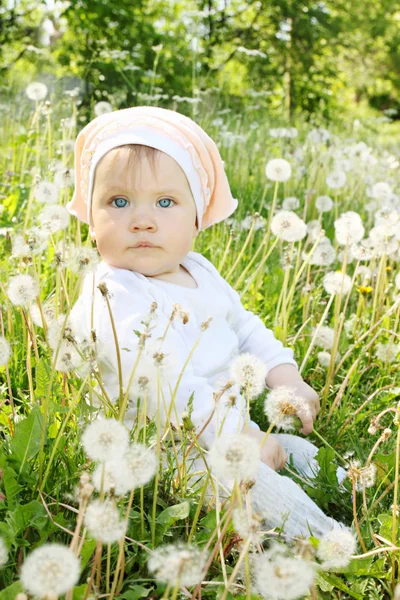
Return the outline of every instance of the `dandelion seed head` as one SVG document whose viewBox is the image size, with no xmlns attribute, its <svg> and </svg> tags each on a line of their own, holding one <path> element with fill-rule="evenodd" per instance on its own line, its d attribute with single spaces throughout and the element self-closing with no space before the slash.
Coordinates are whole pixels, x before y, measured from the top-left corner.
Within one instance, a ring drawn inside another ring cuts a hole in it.
<svg viewBox="0 0 400 600">
<path fill-rule="evenodd" d="M 334 342 L 334 329 L 328 326 L 321 326 L 317 331 L 317 327 L 313 330 L 312 334 L 313 338 L 315 335 L 315 345 L 323 348 L 327 350 L 332 349 Z"/>
<path fill-rule="evenodd" d="M 26 94 L 29 99 L 37 101 L 42 100 L 47 96 L 48 90 L 47 86 L 43 83 L 39 82 L 33 82 L 27 86 L 25 90 Z"/>
<path fill-rule="evenodd" d="M 319 213 L 327 212 L 331 211 L 333 207 L 333 201 L 331 197 L 326 195 L 324 195 L 316 198 L 315 203 L 315 205 Z"/>
<path fill-rule="evenodd" d="M 39 213 L 38 218 L 39 222 L 42 224 L 43 230 L 50 234 L 56 233 L 58 231 L 66 229 L 68 227 L 70 220 L 70 215 L 64 206 L 58 205 L 53 205 L 47 207 Z"/>
<path fill-rule="evenodd" d="M 297 209 L 300 205 L 300 200 L 296 197 L 288 197 L 283 200 L 282 204 L 282 208 L 283 210 L 292 211 Z"/>
<path fill-rule="evenodd" d="M 360 215 L 352 210 L 344 213 L 334 222 L 335 232 L 335 236 L 338 243 L 340 245 L 352 244 L 360 242 L 364 236 L 365 230 Z"/>
<path fill-rule="evenodd" d="M 53 543 L 43 545 L 31 552 L 23 563 L 21 569 L 20 577 L 22 585 L 27 592 L 40 598 L 51 595 L 57 596 L 65 593 L 75 586 L 79 579 L 80 573 L 80 561 L 69 548 L 60 544 Z"/>
<path fill-rule="evenodd" d="M 328 294 L 340 294 L 344 295 L 348 293 L 352 286 L 352 282 L 350 276 L 341 272 L 340 270 L 335 272 L 330 272 L 325 275 L 323 279 L 323 286 L 325 290 Z"/>
<path fill-rule="evenodd" d="M 334 171 L 329 174 L 326 178 L 326 183 L 330 188 L 335 189 L 339 189 L 343 187 L 346 183 L 347 179 L 346 174 L 344 171 Z"/>
<path fill-rule="evenodd" d="M 38 304 L 35 301 L 29 308 L 29 310 L 32 320 L 37 327 L 43 327 L 43 322 L 42 318 Z M 48 325 L 54 321 L 56 317 L 55 314 L 55 309 L 54 305 L 49 303 L 44 303 L 46 304 L 42 304 L 42 308 L 44 319 Z"/>
<path fill-rule="evenodd" d="M 58 201 L 59 193 L 59 189 L 54 183 L 47 180 L 42 180 L 36 185 L 35 192 L 35 197 L 38 204 L 43 205 L 55 205 Z"/>
<path fill-rule="evenodd" d="M 95 499 L 89 504 L 86 509 L 84 520 L 85 525 L 94 539 L 101 541 L 105 544 L 119 541 L 126 533 L 126 522 L 120 518 L 119 512 L 113 500 L 107 499 L 103 502 L 99 499 Z"/>
<path fill-rule="evenodd" d="M 165 545 L 155 549 L 149 559 L 147 564 L 149 571 L 153 573 L 156 579 L 160 581 L 167 582 L 173 585 L 179 580 L 181 585 L 188 586 L 196 585 L 202 581 L 205 573 L 206 562 L 207 558 L 205 553 L 195 546 L 187 545 L 179 541 L 178 543 Z"/>
<path fill-rule="evenodd" d="M 246 509 L 236 508 L 232 514 L 233 525 L 238 534 L 244 539 L 250 539 L 253 544 L 258 544 L 261 540 L 262 536 L 261 531 L 261 525 L 262 517 L 260 514 L 253 512 L 249 515 Z"/>
<path fill-rule="evenodd" d="M 60 346 L 58 353 L 57 359 L 55 365 L 55 369 L 62 372 L 67 373 L 72 371 L 78 368 L 82 364 L 82 359 L 80 355 L 76 349 L 66 340 L 62 340 Z"/>
<path fill-rule="evenodd" d="M 259 465 L 260 455 L 260 447 L 257 441 L 251 437 L 241 433 L 229 433 L 220 435 L 209 450 L 209 460 L 211 468 L 215 475 L 221 479 L 238 480 L 246 480 L 253 477 L 256 473 Z"/>
<path fill-rule="evenodd" d="M 264 411 L 270 423 L 279 429 L 289 431 L 295 429 L 295 416 L 299 410 L 311 412 L 305 400 L 296 394 L 295 388 L 287 386 L 277 386 L 267 394 L 264 404 Z"/>
<path fill-rule="evenodd" d="M 328 352 L 326 351 L 322 351 L 318 353 L 317 357 L 319 364 L 323 367 L 328 368 L 330 364 L 331 358 L 331 354 Z"/>
<path fill-rule="evenodd" d="M 128 451 L 125 453 L 124 457 L 127 463 L 130 473 L 129 477 L 133 480 L 134 487 L 139 487 L 147 484 L 155 475 L 158 465 L 158 460 L 157 455 L 152 449 L 147 447 L 142 444 L 134 442 L 130 444 Z"/>
<path fill-rule="evenodd" d="M 7 291 L 7 295 L 12 303 L 17 306 L 28 307 L 39 294 L 39 287 L 34 278 L 27 274 L 15 275 L 9 279 L 9 285 Z"/>
<path fill-rule="evenodd" d="M 278 182 L 285 182 L 291 177 L 292 171 L 290 163 L 284 159 L 278 159 L 272 159 L 267 163 L 265 172 L 267 178 L 273 181 Z"/>
<path fill-rule="evenodd" d="M 258 356 L 248 353 L 244 353 L 237 356 L 231 364 L 230 371 L 231 376 L 235 383 L 245 390 L 248 395 L 250 400 L 261 394 L 265 387 L 265 381 L 267 370 L 265 363 Z"/>
<path fill-rule="evenodd" d="M 322 566 L 323 570 L 342 568 L 347 566 L 350 562 L 352 555 L 355 553 L 357 544 L 353 535 L 349 529 L 334 529 L 321 537 L 317 551 L 317 556 L 322 562 Z"/>
<path fill-rule="evenodd" d="M 127 463 L 123 456 L 100 463 L 93 472 L 92 479 L 95 489 L 100 493 L 102 488 L 104 493 L 112 492 L 116 496 L 123 496 L 132 490 L 134 486 L 131 483 L 129 477 L 130 471 Z M 102 486 L 102 477 L 103 479 L 103 489 Z"/>
<path fill-rule="evenodd" d="M 120 422 L 114 419 L 105 419 L 97 418 L 95 421 L 87 426 L 82 436 L 82 442 L 85 452 L 92 460 L 101 461 L 105 461 L 122 456 L 127 451 L 129 442 L 129 433 L 126 427 Z"/>
<path fill-rule="evenodd" d="M 98 253 L 94 248 L 86 247 L 80 248 L 75 248 L 75 252 L 71 254 L 69 261 L 69 266 L 72 271 L 82 277 L 86 276 L 89 273 L 93 272 L 98 264 L 100 263 L 100 257 Z"/>
<path fill-rule="evenodd" d="M 298 558 L 292 558 L 283 550 L 278 550 L 278 544 L 273 544 L 271 549 L 255 558 L 255 578 L 257 591 L 262 595 L 267 598 L 278 600 L 293 600 L 305 596 L 309 591 L 310 586 L 313 584 L 318 566 L 314 563 Z"/>
<path fill-rule="evenodd" d="M 375 354 L 377 358 L 383 362 L 392 363 L 396 361 L 400 348 L 398 344 L 391 342 L 385 343 L 387 344 L 381 343 L 377 343 L 375 347 Z"/>
<path fill-rule="evenodd" d="M 290 211 L 285 211 L 281 210 L 271 219 L 271 230 L 273 234 L 284 241 L 293 242 L 303 239 L 307 234 L 307 227 L 303 220 L 294 213 Z"/>
</svg>

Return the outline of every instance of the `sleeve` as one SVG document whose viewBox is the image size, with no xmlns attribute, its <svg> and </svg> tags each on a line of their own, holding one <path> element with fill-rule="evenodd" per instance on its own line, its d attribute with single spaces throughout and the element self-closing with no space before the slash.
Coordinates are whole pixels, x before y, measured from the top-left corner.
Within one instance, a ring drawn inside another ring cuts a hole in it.
<svg viewBox="0 0 400 600">
<path fill-rule="evenodd" d="M 282 364 L 291 364 L 298 368 L 298 365 L 294 359 L 294 354 L 292 349 L 284 347 L 282 343 L 276 338 L 271 330 L 267 328 L 260 318 L 252 312 L 245 309 L 237 291 L 233 289 L 221 275 L 216 267 L 204 257 L 199 257 L 202 263 L 218 281 L 230 298 L 232 319 L 231 326 L 238 338 L 240 353 L 251 353 L 263 360 L 267 369 L 267 373 L 275 367 Z"/>
<path fill-rule="evenodd" d="M 189 399 L 193 393 L 193 407 L 191 419 L 198 433 L 209 418 L 214 408 L 214 390 L 209 384 L 207 378 L 196 375 L 191 359 L 181 375 L 181 371 L 192 349 L 186 344 L 182 319 L 175 317 L 168 329 L 165 339 L 161 342 L 170 319 L 170 314 L 165 314 L 162 306 L 158 305 L 150 324 L 150 335 L 146 340 L 142 354 L 129 391 L 130 404 L 137 402 L 139 395 L 138 377 L 146 375 L 149 380 L 148 416 L 154 416 L 158 407 L 157 378 L 158 369 L 154 365 L 154 351 L 162 352 L 165 360 L 161 362 L 161 387 L 164 402 L 160 409 L 161 425 L 165 425 L 170 411 L 169 422 L 176 424 L 182 422 L 182 413 L 188 410 Z M 117 334 L 121 358 L 123 389 L 127 389 L 130 377 L 139 349 L 139 334 L 144 333 L 146 328 L 145 322 L 150 314 L 151 303 L 155 300 L 146 290 L 133 291 L 115 278 L 105 281 L 110 295 L 109 300 Z M 98 346 L 98 366 L 101 371 L 104 385 L 112 401 L 117 400 L 119 395 L 119 383 L 117 353 L 111 321 L 106 301 L 96 287 L 94 305 L 94 326 L 96 333 Z M 200 444 L 208 448 L 212 445 L 219 429 L 224 432 L 236 432 L 243 426 L 242 417 L 237 407 L 226 408 L 221 401 L 218 408 L 218 420 L 215 412 L 203 433 L 199 438 Z M 82 305 L 74 307 L 73 312 L 87 321 L 81 331 L 88 331 L 90 315 L 90 302 L 86 301 L 82 314 Z M 173 406 L 171 407 L 172 392 L 181 376 Z M 227 415 L 222 428 L 219 427 L 228 409 Z M 136 414 L 134 405 L 131 415 Z M 206 329 L 202 335 L 210 333 Z"/>
</svg>

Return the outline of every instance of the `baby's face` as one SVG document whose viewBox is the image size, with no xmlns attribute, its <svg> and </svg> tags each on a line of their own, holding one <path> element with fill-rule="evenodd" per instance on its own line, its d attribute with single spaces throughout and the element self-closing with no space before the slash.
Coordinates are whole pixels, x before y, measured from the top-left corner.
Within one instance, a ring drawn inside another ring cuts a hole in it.
<svg viewBox="0 0 400 600">
<path fill-rule="evenodd" d="M 148 277 L 177 273 L 181 262 L 191 249 L 193 239 L 197 235 L 196 218 L 196 206 L 185 173 L 173 158 L 164 153 L 158 154 L 156 161 L 156 178 L 152 173 L 151 166 L 145 156 L 140 167 L 128 170 L 128 148 L 119 148 L 119 156 L 111 167 L 112 150 L 101 159 L 96 167 L 93 191 L 90 232 L 104 261 L 113 266 L 139 272 Z M 151 242 L 155 247 L 133 248 L 140 241 Z"/>
</svg>

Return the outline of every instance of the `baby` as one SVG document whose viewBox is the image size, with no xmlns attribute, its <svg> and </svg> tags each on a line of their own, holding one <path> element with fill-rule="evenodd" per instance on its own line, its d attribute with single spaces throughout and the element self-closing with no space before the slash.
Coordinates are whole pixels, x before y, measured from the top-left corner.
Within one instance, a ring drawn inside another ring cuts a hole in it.
<svg viewBox="0 0 400 600">
<path fill-rule="evenodd" d="M 238 386 L 228 389 L 237 393 L 237 402 L 224 412 L 222 400 L 216 406 L 214 395 L 230 378 L 230 365 L 237 355 L 248 352 L 262 358 L 266 367 L 266 387 L 289 385 L 304 399 L 306 404 L 298 413 L 304 434 L 310 433 L 320 408 L 318 395 L 300 376 L 291 350 L 283 346 L 257 316 L 244 309 L 237 292 L 226 282 L 212 263 L 200 254 L 191 251 L 193 241 L 200 231 L 230 216 L 236 208 L 218 149 L 212 139 L 188 117 L 166 109 L 140 106 L 108 113 L 93 120 L 77 136 L 75 151 L 76 190 L 67 207 L 70 213 L 89 225 L 89 231 L 103 260 L 84 280 L 82 292 L 71 312 L 71 318 L 82 338 L 90 339 L 92 329 L 96 332 L 99 371 L 109 398 L 115 403 L 129 387 L 129 398 L 124 420 L 131 425 L 137 415 L 137 398 L 144 394 L 137 381 L 146 381 L 147 415 L 158 413 L 163 423 L 180 424 L 192 395 L 193 403 L 191 418 L 203 447 L 209 448 L 218 434 L 240 431 L 261 441 L 265 434 L 253 420 L 246 424 Z M 284 531 L 289 536 L 312 534 L 318 536 L 343 525 L 325 515 L 297 484 L 275 472 L 284 466 L 290 453 L 297 470 L 312 478 L 319 469 L 315 456 L 318 449 L 305 439 L 287 434 L 271 434 L 262 447 L 259 473 L 251 493 L 252 503 L 271 526 L 282 526 L 285 517 Z M 151 323 L 149 336 L 133 382 L 130 378 L 146 323 Z M 162 349 L 162 408 L 157 390 L 157 368 L 149 358 Z M 108 305 L 98 287 L 99 282 L 104 282 L 114 322 L 110 318 Z M 169 320 L 177 305 L 182 306 L 181 317 Z M 338 479 L 343 479 L 344 471 L 338 467 Z M 157 307 L 153 315 L 150 310 L 154 301 Z"/>
</svg>

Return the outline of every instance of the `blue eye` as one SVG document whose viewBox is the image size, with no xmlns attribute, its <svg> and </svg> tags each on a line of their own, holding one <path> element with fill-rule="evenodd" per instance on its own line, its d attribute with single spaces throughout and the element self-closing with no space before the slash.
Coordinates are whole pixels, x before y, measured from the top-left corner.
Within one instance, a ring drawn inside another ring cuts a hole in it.
<svg viewBox="0 0 400 600">
<path fill-rule="evenodd" d="M 111 201 L 111 205 L 114 201 L 121 200 L 124 202 L 127 202 L 124 198 L 118 197 L 116 198 L 115 198 Z M 119 205 L 118 208 L 123 208 L 124 206 Z"/>
<path fill-rule="evenodd" d="M 127 202 L 127 200 L 121 197 L 117 197 L 117 198 L 112 199 L 111 204 L 114 202 L 116 202 L 122 200 L 123 202 Z M 171 199 L 167 198 L 163 198 L 158 201 L 159 202 L 166 201 L 172 203 L 170 202 L 175 202 Z M 114 205 L 115 207 L 119 208 L 123 208 L 127 205 L 123 205 L 119 204 L 118 205 Z M 170 205 L 164 205 L 163 208 L 167 208 L 172 205 L 168 204 Z"/>
</svg>

